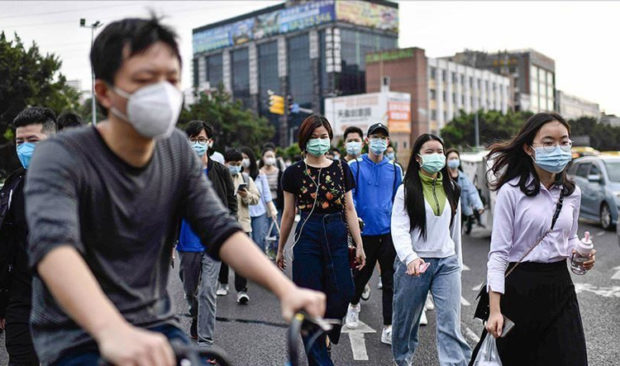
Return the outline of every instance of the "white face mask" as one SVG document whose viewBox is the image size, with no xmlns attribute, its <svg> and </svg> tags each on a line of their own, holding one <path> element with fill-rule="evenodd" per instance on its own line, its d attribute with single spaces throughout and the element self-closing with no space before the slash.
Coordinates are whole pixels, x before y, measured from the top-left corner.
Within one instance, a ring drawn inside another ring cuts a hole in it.
<svg viewBox="0 0 620 366">
<path fill-rule="evenodd" d="M 113 114 L 131 124 L 138 133 L 144 137 L 149 138 L 168 138 L 172 133 L 181 110 L 182 102 L 182 94 L 180 90 L 165 80 L 157 83 L 143 87 L 131 94 L 115 87 L 111 87 L 114 92 L 122 97 L 127 99 L 127 110 L 126 115 L 121 112 L 115 107 L 111 107 L 110 110 Z"/>
<path fill-rule="evenodd" d="M 264 159 L 266 165 L 271 166 L 275 166 L 276 164 L 276 159 L 272 157 L 268 157 Z"/>
<path fill-rule="evenodd" d="M 250 167 L 250 159 L 243 159 L 242 162 L 242 166 L 247 169 Z"/>
</svg>

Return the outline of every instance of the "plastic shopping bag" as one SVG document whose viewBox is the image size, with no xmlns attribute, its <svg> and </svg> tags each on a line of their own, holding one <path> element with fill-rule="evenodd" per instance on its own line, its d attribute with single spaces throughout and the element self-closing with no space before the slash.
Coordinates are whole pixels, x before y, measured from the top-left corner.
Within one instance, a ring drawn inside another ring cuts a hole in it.
<svg viewBox="0 0 620 366">
<path fill-rule="evenodd" d="M 484 339 L 476 358 L 472 366 L 502 366 L 497 347 L 495 338 L 490 334 L 486 334 L 485 339 Z"/>
</svg>

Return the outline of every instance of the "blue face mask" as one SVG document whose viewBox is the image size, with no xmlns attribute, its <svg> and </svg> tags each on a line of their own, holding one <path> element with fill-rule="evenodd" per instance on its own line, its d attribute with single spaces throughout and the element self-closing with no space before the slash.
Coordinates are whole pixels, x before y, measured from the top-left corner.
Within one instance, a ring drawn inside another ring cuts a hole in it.
<svg viewBox="0 0 620 366">
<path fill-rule="evenodd" d="M 395 153 L 391 152 L 393 153 L 387 153 L 386 156 L 390 161 L 394 161 L 395 157 Z"/>
<path fill-rule="evenodd" d="M 450 169 L 457 169 L 460 165 L 460 160 L 458 159 L 448 160 L 447 164 Z"/>
<path fill-rule="evenodd" d="M 357 141 L 351 141 L 345 144 L 347 154 L 354 156 L 358 156 L 361 154 L 362 148 L 362 143 Z"/>
<path fill-rule="evenodd" d="M 25 142 L 20 144 L 16 146 L 17 155 L 24 169 L 28 169 L 34 151 L 36 146 L 36 143 L 29 142 Z"/>
<path fill-rule="evenodd" d="M 553 173 L 559 173 L 563 171 L 568 164 L 572 159 L 572 155 L 570 150 L 567 151 L 563 149 L 557 144 L 553 150 L 549 152 L 545 150 L 545 147 L 538 147 L 534 148 L 535 154 L 534 163 L 542 169 L 548 172 Z"/>
<path fill-rule="evenodd" d="M 239 174 L 241 171 L 241 166 L 231 165 L 228 166 L 230 173 L 230 174 L 234 176 Z"/>
<path fill-rule="evenodd" d="M 208 149 L 208 147 L 207 143 L 193 142 L 191 146 L 198 156 L 201 158 L 204 156 Z"/>
<path fill-rule="evenodd" d="M 314 139 L 309 139 L 306 145 L 306 151 L 310 154 L 316 157 L 322 156 L 322 155 L 326 154 L 331 146 L 330 139 L 326 138 L 323 139 L 319 138 L 312 138 Z"/>
<path fill-rule="evenodd" d="M 387 147 L 387 140 L 383 139 L 376 138 L 372 138 L 369 142 L 369 148 L 375 155 L 379 155 L 386 151 Z"/>
<path fill-rule="evenodd" d="M 431 154 L 418 155 L 422 158 L 421 168 L 430 174 L 434 174 L 440 171 L 445 166 L 446 162 L 445 163 L 446 157 L 442 154 L 435 153 Z"/>
</svg>

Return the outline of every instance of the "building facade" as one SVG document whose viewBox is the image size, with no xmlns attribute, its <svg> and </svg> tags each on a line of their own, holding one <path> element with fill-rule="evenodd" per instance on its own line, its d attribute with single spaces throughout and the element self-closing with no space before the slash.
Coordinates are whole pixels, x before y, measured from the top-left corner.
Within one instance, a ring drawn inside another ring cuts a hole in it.
<svg viewBox="0 0 620 366">
<path fill-rule="evenodd" d="M 575 119 L 582 117 L 592 117 L 598 120 L 601 117 L 599 105 L 597 103 L 591 102 L 573 95 L 568 94 L 560 90 L 556 90 L 556 97 L 558 106 L 557 110 L 566 120 Z"/>
<path fill-rule="evenodd" d="M 411 118 L 411 133 L 404 139 L 399 136 L 397 149 L 410 149 L 412 143 L 420 134 L 429 133 L 440 134 L 441 129 L 461 111 L 471 113 L 480 110 L 497 110 L 505 113 L 513 107 L 513 95 L 511 79 L 484 69 L 479 69 L 460 64 L 445 59 L 427 58 L 424 49 L 415 48 L 397 49 L 377 52 L 366 55 L 366 84 L 368 93 L 379 92 L 385 79 L 389 78 L 389 90 L 411 94 L 410 114 Z M 401 160 L 408 161 L 408 156 L 403 155 Z"/>
<path fill-rule="evenodd" d="M 458 63 L 481 69 L 486 69 L 495 73 L 511 78 L 514 86 L 513 104 L 516 110 L 528 110 L 533 112 L 556 111 L 558 107 L 555 95 L 555 62 L 552 58 L 532 49 L 504 51 L 489 53 L 478 51 L 467 50 L 445 59 Z"/>
<path fill-rule="evenodd" d="M 268 108 L 268 90 L 283 96 L 290 96 L 301 108 L 324 114 L 324 98 L 334 96 L 364 93 L 366 89 L 366 73 L 365 54 L 369 52 L 396 47 L 398 38 L 398 4 L 382 0 L 364 1 L 334 0 L 294 1 L 290 0 L 284 3 L 220 22 L 193 29 L 193 85 L 198 90 L 210 89 L 220 85 L 245 106 L 268 118 L 276 128 L 276 141 L 283 147 L 293 142 L 297 127 L 307 115 L 303 113 L 286 114 L 282 116 L 270 114 Z"/>
</svg>

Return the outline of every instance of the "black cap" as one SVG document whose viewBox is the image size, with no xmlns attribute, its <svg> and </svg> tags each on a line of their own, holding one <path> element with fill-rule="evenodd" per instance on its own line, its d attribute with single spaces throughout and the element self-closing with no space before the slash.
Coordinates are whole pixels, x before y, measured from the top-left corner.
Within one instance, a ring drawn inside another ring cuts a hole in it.
<svg viewBox="0 0 620 366">
<path fill-rule="evenodd" d="M 387 136 L 389 136 L 389 132 L 388 127 L 381 123 L 376 123 L 372 125 L 368 128 L 367 135 L 368 136 L 377 132 L 382 132 Z"/>
</svg>

